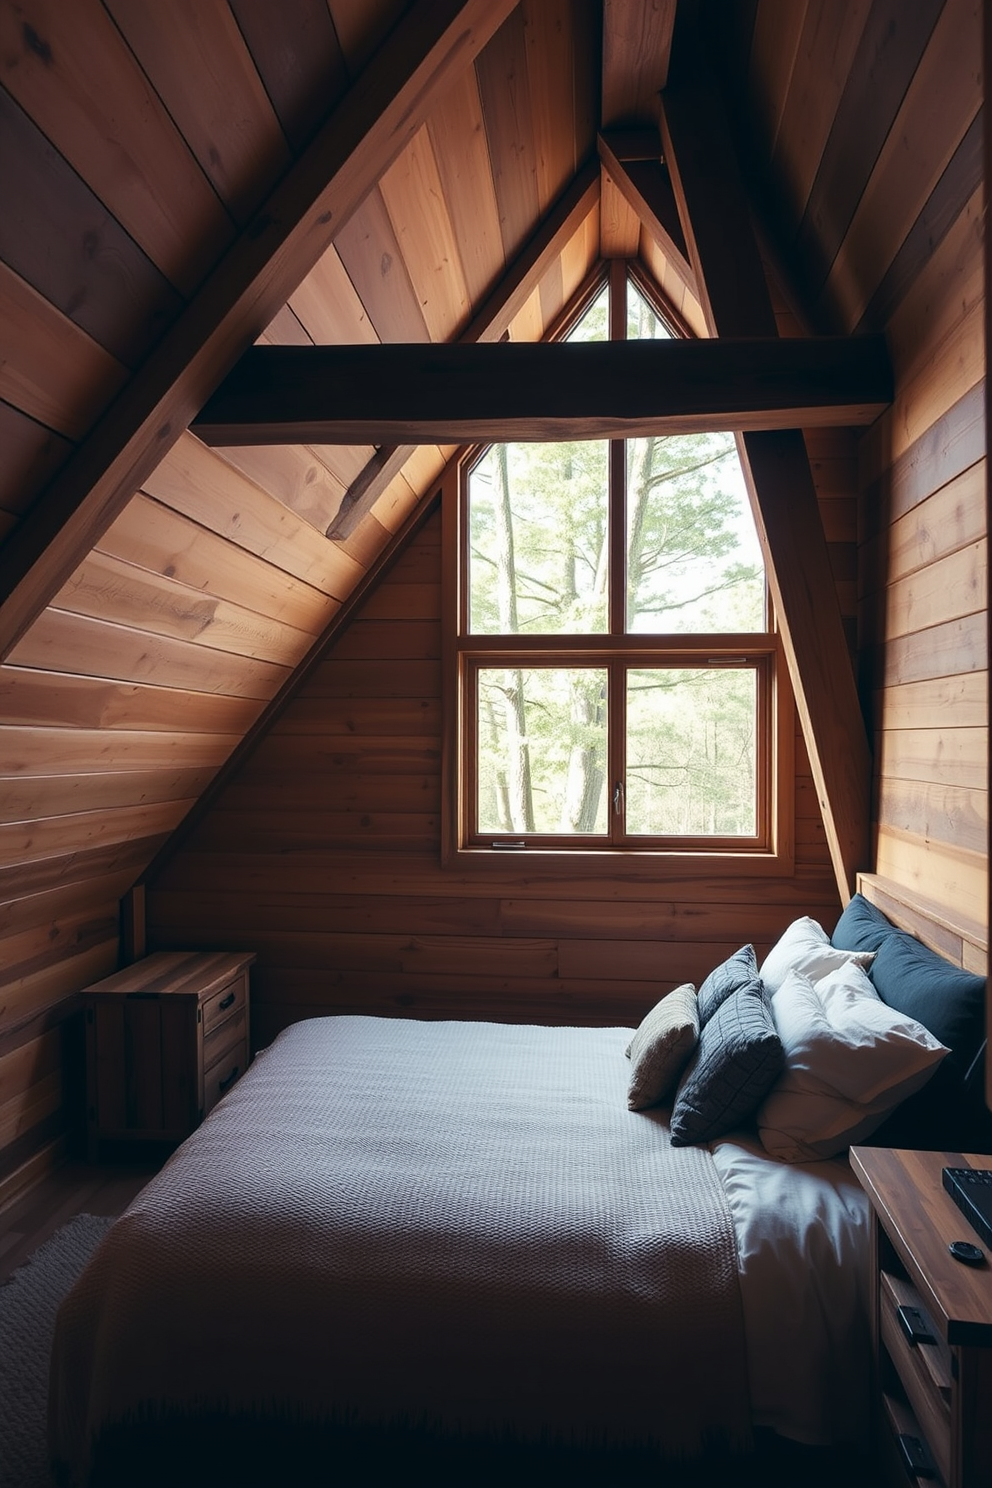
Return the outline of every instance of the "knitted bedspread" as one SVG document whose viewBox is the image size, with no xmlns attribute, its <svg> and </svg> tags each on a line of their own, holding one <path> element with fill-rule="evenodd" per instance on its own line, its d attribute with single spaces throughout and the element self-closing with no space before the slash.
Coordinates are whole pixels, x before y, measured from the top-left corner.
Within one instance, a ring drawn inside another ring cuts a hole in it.
<svg viewBox="0 0 992 1488">
<path fill-rule="evenodd" d="M 217 1411 L 307 1421 L 405 1422 L 449 1432 L 487 1432 L 573 1441 L 655 1443 L 665 1455 L 693 1454 L 707 1445 L 746 1446 L 750 1417 L 735 1245 L 728 1207 L 708 1149 L 670 1147 L 665 1112 L 626 1110 L 628 1031 L 340 1017 L 305 1021 L 282 1033 L 115 1225 L 60 1310 L 53 1353 L 50 1428 L 53 1456 L 82 1484 L 97 1436 L 114 1422 Z"/>
</svg>

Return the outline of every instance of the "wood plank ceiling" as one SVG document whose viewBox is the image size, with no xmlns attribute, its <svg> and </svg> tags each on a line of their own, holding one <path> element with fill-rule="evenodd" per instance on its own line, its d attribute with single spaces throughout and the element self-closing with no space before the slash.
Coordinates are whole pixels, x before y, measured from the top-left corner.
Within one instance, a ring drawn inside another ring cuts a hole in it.
<svg viewBox="0 0 992 1488">
<path fill-rule="evenodd" d="M 595 163 L 598 125 L 651 123 L 672 7 L 651 12 L 649 36 L 637 33 L 638 4 L 607 4 L 588 0 L 476 0 L 415 8 L 394 0 L 299 0 L 276 7 L 254 0 L 149 7 L 136 0 L 3 0 L 0 4 L 0 169 L 6 188 L 0 223 L 0 778 L 4 779 L 0 882 L 7 933 L 23 934 L 4 1016 L 26 1013 L 114 963 L 113 905 L 174 828 L 269 700 L 279 691 L 438 475 L 451 450 L 434 445 L 413 451 L 345 536 L 324 537 L 373 452 L 367 445 L 208 449 L 181 428 L 244 345 L 451 340 L 465 334 L 540 340 L 603 256 L 641 254 L 690 327 L 703 328 L 699 303 Z M 329 141 L 375 122 L 354 113 L 371 85 L 376 109 L 409 78 L 405 118 L 344 158 L 343 223 L 289 258 L 305 265 L 286 300 L 265 308 L 279 276 L 254 293 L 198 375 L 184 372 L 184 326 L 206 337 L 203 303 L 237 278 L 255 242 L 292 231 L 277 218 L 300 178 L 325 167 Z M 41 974 L 42 939 L 57 921 L 77 950 L 61 977 Z M 412 68 L 413 42 L 436 62 L 428 84 Z"/>
</svg>

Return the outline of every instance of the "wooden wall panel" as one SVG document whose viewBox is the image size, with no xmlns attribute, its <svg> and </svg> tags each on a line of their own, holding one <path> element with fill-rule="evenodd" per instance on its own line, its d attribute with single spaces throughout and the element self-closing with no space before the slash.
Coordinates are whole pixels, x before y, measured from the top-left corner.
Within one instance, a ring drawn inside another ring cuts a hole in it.
<svg viewBox="0 0 992 1488">
<path fill-rule="evenodd" d="M 260 1039 L 296 1017 L 336 1011 L 590 1022 L 635 1022 L 660 992 L 686 979 L 700 980 L 716 959 L 751 938 L 763 950 L 796 914 L 809 912 L 830 925 L 838 910 L 820 814 L 804 751 L 797 749 L 797 871 L 787 880 L 750 875 L 627 881 L 603 875 L 529 879 L 523 865 L 490 865 L 485 872 L 440 864 L 441 676 L 440 523 L 433 518 L 377 589 L 148 892 L 149 934 L 154 945 L 243 943 L 260 954 L 254 985 Z"/>
</svg>

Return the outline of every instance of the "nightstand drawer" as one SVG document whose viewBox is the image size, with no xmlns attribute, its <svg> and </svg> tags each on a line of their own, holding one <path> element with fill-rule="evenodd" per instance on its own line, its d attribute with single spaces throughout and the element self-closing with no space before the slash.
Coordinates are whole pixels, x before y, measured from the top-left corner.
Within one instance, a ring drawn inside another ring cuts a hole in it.
<svg viewBox="0 0 992 1488">
<path fill-rule="evenodd" d="M 223 1056 L 204 1072 L 204 1115 L 209 1112 L 227 1092 L 245 1071 L 247 1064 L 247 1042 L 243 1039 L 230 1049 L 224 1052 Z"/>
<path fill-rule="evenodd" d="M 247 1010 L 243 1004 L 238 1011 L 203 1036 L 203 1064 L 205 1071 L 221 1060 L 229 1049 L 240 1043 L 247 1042 Z"/>
<path fill-rule="evenodd" d="M 248 976 L 244 973 L 204 1001 L 202 1010 L 204 1035 L 208 1035 L 213 1028 L 230 1017 L 239 1009 L 246 1007 Z"/>
<path fill-rule="evenodd" d="M 931 1343 L 911 1343 L 899 1318 L 899 1307 L 904 1306 L 926 1314 L 920 1295 L 910 1283 L 883 1270 L 880 1274 L 879 1300 L 881 1339 L 896 1370 L 935 1464 L 946 1482 L 950 1476 L 951 1415 L 950 1404 L 952 1387 L 950 1350 L 937 1334 L 932 1321 L 928 1319 L 935 1341 Z"/>
</svg>

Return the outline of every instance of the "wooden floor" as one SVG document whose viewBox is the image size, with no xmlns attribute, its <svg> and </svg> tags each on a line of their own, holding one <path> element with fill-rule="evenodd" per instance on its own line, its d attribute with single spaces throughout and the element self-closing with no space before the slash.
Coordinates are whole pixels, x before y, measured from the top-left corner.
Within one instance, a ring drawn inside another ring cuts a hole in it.
<svg viewBox="0 0 992 1488">
<path fill-rule="evenodd" d="M 121 1213 L 161 1165 L 161 1158 L 150 1158 L 130 1165 L 92 1165 L 73 1163 L 63 1165 L 0 1212 L 0 1284 L 64 1223 L 79 1213 L 115 1216 Z"/>
</svg>

